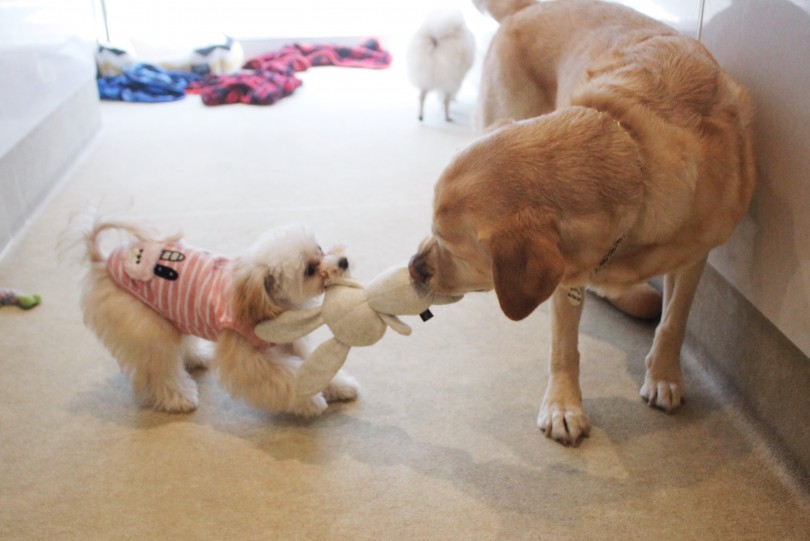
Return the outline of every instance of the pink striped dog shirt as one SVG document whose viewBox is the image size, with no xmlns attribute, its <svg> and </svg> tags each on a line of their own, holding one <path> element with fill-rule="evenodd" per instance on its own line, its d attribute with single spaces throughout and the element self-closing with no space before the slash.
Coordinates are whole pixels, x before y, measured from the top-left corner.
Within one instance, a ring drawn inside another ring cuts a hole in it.
<svg viewBox="0 0 810 541">
<path fill-rule="evenodd" d="M 107 270 L 117 285 L 130 293 L 174 324 L 180 332 L 214 341 L 222 329 L 230 329 L 240 333 L 257 348 L 263 349 L 271 345 L 256 336 L 252 328 L 238 322 L 232 316 L 226 292 L 230 282 L 229 260 L 189 246 L 177 241 L 168 243 L 148 242 L 139 242 L 113 250 L 107 261 Z"/>
</svg>

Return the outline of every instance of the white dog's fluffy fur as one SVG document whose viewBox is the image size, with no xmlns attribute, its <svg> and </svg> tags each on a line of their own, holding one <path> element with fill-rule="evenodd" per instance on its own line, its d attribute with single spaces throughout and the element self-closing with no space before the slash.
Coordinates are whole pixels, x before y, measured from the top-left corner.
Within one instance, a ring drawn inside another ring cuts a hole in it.
<svg viewBox="0 0 810 541">
<path fill-rule="evenodd" d="M 446 121 L 450 121 L 449 108 L 450 103 L 459 90 L 466 75 L 473 63 L 475 55 L 475 41 L 472 33 L 465 24 L 463 16 L 459 10 L 440 10 L 431 13 L 426 17 L 422 25 L 411 39 L 406 56 L 407 69 L 409 80 L 420 91 L 419 102 L 419 121 L 423 120 L 425 99 L 429 91 L 438 91 L 443 101 Z"/>
<path fill-rule="evenodd" d="M 122 370 L 131 376 L 134 390 L 154 409 L 169 412 L 190 412 L 199 405 L 197 385 L 187 370 L 206 367 L 213 361 L 223 385 L 231 395 L 259 408 L 308 416 L 318 415 L 326 409 L 328 401 L 355 399 L 358 391 L 357 381 L 341 370 L 324 392 L 308 397 L 296 397 L 294 390 L 295 373 L 307 353 L 305 342 L 272 346 L 265 350 L 257 349 L 238 332 L 225 329 L 218 334 L 212 359 L 199 346 L 201 341 L 182 334 L 173 324 L 130 293 L 116 285 L 106 269 L 106 255 L 102 253 L 100 233 L 117 228 L 139 241 L 178 240 L 177 236 L 166 240 L 145 227 L 123 221 L 98 221 L 83 233 L 90 267 L 85 283 L 81 302 L 85 323 L 116 358 Z M 324 254 L 311 234 L 302 226 L 288 226 L 267 232 L 244 254 L 229 261 L 227 271 L 233 273 L 226 294 L 232 313 L 251 328 L 260 321 L 276 317 L 285 310 L 299 307 L 323 293 L 323 275 L 327 272 L 345 272 L 349 262 L 337 251 Z"/>
</svg>

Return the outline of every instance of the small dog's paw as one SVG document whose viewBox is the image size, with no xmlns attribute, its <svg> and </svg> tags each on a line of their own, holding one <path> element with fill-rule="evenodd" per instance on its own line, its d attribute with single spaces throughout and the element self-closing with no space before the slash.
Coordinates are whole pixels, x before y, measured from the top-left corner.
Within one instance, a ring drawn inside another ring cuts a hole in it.
<svg viewBox="0 0 810 541">
<path fill-rule="evenodd" d="M 214 344 L 204 340 L 189 336 L 184 336 L 181 343 L 183 363 L 186 370 L 191 371 L 207 369 L 210 366 L 215 355 Z"/>
<path fill-rule="evenodd" d="M 151 401 L 155 410 L 170 413 L 188 413 L 194 411 L 198 407 L 199 401 L 198 391 L 196 385 L 192 380 L 192 385 L 187 384 L 180 386 L 176 386 L 171 384 L 167 384 L 162 388 L 154 391 Z"/>
<path fill-rule="evenodd" d="M 195 350 L 197 349 L 184 352 L 183 359 L 185 369 L 189 371 L 204 370 L 208 368 L 211 364 L 212 355 L 208 352 L 203 350 Z"/>
<path fill-rule="evenodd" d="M 342 401 L 352 401 L 357 398 L 359 390 L 359 385 L 355 378 L 346 374 L 338 373 L 325 390 L 324 388 L 323 395 L 327 402 Z"/>
<path fill-rule="evenodd" d="M 668 413 L 672 413 L 684 402 L 682 394 L 682 383 L 677 381 L 670 381 L 654 378 L 648 373 L 645 378 L 645 381 L 640 391 L 641 396 L 649 406 L 663 410 Z"/>
<path fill-rule="evenodd" d="M 590 427 L 588 416 L 579 405 L 568 405 L 558 402 L 544 402 L 539 413 L 537 421 L 538 426 L 546 436 L 568 446 L 578 446 L 584 438 L 589 437 Z"/>
<path fill-rule="evenodd" d="M 328 407 L 326 400 L 322 394 L 320 393 L 299 401 L 290 409 L 290 413 L 303 417 L 313 417 L 321 415 Z"/>
</svg>

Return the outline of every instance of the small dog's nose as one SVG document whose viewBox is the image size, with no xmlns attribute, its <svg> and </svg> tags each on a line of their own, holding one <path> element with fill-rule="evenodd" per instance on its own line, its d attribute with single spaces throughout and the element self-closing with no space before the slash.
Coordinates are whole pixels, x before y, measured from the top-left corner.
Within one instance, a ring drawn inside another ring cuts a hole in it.
<svg viewBox="0 0 810 541">
<path fill-rule="evenodd" d="M 346 271 L 349 267 L 349 262 L 347 258 L 348 257 L 341 257 L 338 262 L 338 267 L 342 270 Z"/>
</svg>

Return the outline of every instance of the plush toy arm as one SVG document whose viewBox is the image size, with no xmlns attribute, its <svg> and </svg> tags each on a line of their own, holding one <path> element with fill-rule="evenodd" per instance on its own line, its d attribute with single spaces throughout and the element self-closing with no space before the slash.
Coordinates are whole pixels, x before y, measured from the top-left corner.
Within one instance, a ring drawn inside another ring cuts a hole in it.
<svg viewBox="0 0 810 541">
<path fill-rule="evenodd" d="M 325 389 L 346 360 L 350 348 L 351 347 L 333 338 L 324 342 L 311 353 L 297 371 L 296 378 L 296 392 L 298 397 L 309 397 Z"/>
<path fill-rule="evenodd" d="M 278 344 L 287 344 L 310 333 L 324 324 L 321 306 L 312 309 L 298 310 L 291 310 L 283 313 L 274 319 L 261 322 L 255 326 L 254 331 L 258 337 L 265 341 Z"/>
<path fill-rule="evenodd" d="M 412 332 L 412 328 L 397 317 L 393 315 L 380 313 L 378 314 L 383 321 L 396 332 L 402 335 L 409 336 Z"/>
</svg>

